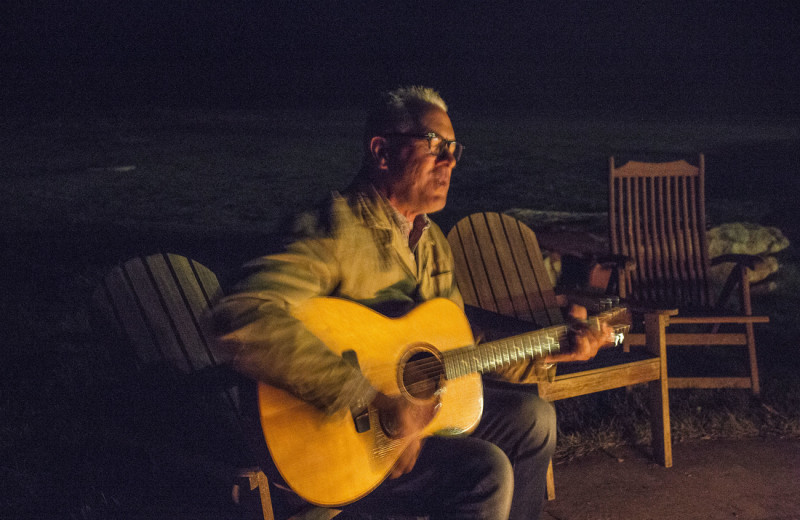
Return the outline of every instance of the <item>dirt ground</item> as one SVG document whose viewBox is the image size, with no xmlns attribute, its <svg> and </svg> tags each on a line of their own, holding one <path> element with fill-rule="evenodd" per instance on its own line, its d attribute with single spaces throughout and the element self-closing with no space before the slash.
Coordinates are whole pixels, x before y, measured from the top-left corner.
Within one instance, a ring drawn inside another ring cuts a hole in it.
<svg viewBox="0 0 800 520">
<path fill-rule="evenodd" d="M 800 520 L 800 442 L 777 440 L 747 440 L 743 441 L 709 441 L 680 444 L 673 447 L 673 468 L 664 468 L 652 462 L 644 452 L 631 448 L 622 448 L 613 452 L 588 456 L 555 467 L 556 499 L 546 505 L 542 520 L 606 520 L 625 519 L 648 520 L 675 519 Z"/>
</svg>

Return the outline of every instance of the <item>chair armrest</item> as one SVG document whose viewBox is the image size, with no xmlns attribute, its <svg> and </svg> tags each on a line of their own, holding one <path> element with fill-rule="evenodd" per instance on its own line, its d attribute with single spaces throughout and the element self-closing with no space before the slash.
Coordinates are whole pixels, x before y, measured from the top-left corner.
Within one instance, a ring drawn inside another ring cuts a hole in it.
<svg viewBox="0 0 800 520">
<path fill-rule="evenodd" d="M 676 316 L 679 312 L 677 308 L 661 306 L 656 306 L 655 304 L 647 302 L 640 302 L 635 300 L 625 299 L 621 299 L 620 305 L 627 308 L 632 313 L 644 315 L 651 314 L 663 314 L 669 316 Z"/>
<path fill-rule="evenodd" d="M 741 254 L 726 254 L 715 257 L 709 261 L 712 266 L 724 263 L 735 263 L 752 270 L 756 269 L 758 265 L 764 262 L 764 259 L 757 255 Z"/>
</svg>

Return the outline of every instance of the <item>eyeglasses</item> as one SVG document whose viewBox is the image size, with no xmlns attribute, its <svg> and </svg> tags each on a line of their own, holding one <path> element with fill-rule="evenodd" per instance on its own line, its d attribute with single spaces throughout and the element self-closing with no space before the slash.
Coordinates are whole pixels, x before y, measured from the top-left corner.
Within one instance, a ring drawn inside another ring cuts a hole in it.
<svg viewBox="0 0 800 520">
<path fill-rule="evenodd" d="M 384 135 L 386 137 L 404 137 L 418 139 L 425 139 L 428 143 L 429 153 L 439 158 L 444 158 L 449 151 L 458 163 L 465 147 L 460 143 L 453 140 L 448 140 L 434 132 L 429 132 L 424 134 L 389 133 Z"/>
</svg>

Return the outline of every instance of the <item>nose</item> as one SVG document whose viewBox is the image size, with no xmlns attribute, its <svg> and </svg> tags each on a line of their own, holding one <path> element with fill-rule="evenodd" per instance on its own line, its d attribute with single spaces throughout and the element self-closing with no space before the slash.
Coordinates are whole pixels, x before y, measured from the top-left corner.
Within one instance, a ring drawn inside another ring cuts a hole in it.
<svg viewBox="0 0 800 520">
<path fill-rule="evenodd" d="M 455 168 L 457 161 L 453 153 L 449 147 L 445 147 L 442 151 L 437 157 L 437 162 L 445 162 L 449 163 L 450 169 Z"/>
</svg>

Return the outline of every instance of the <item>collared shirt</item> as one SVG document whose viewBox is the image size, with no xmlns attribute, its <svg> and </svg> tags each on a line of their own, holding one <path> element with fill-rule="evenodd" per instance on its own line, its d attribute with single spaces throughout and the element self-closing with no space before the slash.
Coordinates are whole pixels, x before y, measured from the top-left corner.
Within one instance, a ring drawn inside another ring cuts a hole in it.
<svg viewBox="0 0 800 520">
<path fill-rule="evenodd" d="M 426 214 L 417 215 L 413 223 L 411 222 L 387 201 L 391 209 L 392 215 L 402 235 L 407 238 L 409 247 L 412 252 L 416 250 L 417 243 L 423 234 L 430 226 L 431 222 Z"/>
</svg>

